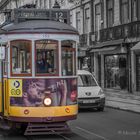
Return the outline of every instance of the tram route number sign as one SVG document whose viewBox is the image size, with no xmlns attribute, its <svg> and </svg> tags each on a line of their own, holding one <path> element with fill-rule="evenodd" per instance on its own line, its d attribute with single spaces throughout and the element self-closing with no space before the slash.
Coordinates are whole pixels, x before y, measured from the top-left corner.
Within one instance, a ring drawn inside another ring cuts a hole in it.
<svg viewBox="0 0 140 140">
<path fill-rule="evenodd" d="M 19 80 L 17 80 L 13 79 L 15 80 L 11 79 L 9 81 L 9 91 L 10 97 L 22 97 L 22 80 L 17 79 Z"/>
<path fill-rule="evenodd" d="M 64 22 L 65 23 L 70 24 L 70 11 L 66 9 L 14 9 L 12 13 L 11 20 L 13 20 L 17 22 L 20 21 L 28 19 L 28 20 L 31 19 L 40 19 L 55 20 L 60 22 Z"/>
</svg>

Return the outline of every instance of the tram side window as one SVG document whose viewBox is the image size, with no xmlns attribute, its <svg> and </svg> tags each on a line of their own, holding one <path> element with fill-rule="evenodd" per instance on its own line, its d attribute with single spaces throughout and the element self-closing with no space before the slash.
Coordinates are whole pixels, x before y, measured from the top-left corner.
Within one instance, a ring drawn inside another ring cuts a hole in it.
<svg viewBox="0 0 140 140">
<path fill-rule="evenodd" d="M 11 50 L 12 48 L 11 53 L 12 53 L 11 57 L 13 58 L 11 58 L 12 62 L 12 74 L 31 74 L 31 62 L 32 64 L 31 60 L 32 62 L 31 57 L 31 41 L 17 40 L 16 41 L 12 41 L 11 44 Z"/>
<path fill-rule="evenodd" d="M 74 41 L 70 41 L 69 40 L 65 41 L 62 41 L 61 45 L 62 43 L 62 75 L 75 75 L 76 73 L 76 54 L 75 50 L 76 52 L 75 45 L 76 43 Z"/>
<path fill-rule="evenodd" d="M 50 40 L 40 40 L 36 41 L 36 74 L 41 74 L 54 75 L 58 74 L 58 41 Z"/>
<path fill-rule="evenodd" d="M 8 68 L 8 48 L 6 47 L 5 51 L 6 57 L 5 55 L 4 66 L 4 74 L 7 74 Z"/>
</svg>

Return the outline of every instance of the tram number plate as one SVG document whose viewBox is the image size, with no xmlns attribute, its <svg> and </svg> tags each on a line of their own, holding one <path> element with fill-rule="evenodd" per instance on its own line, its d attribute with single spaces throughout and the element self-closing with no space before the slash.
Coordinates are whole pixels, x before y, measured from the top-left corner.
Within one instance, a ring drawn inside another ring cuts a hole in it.
<svg viewBox="0 0 140 140">
<path fill-rule="evenodd" d="M 84 100 L 83 103 L 95 103 L 95 100 Z"/>
</svg>

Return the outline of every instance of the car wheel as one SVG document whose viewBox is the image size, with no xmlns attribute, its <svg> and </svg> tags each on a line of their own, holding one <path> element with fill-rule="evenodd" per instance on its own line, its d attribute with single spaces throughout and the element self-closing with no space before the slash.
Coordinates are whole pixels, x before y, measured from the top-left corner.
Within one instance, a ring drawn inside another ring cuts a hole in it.
<svg viewBox="0 0 140 140">
<path fill-rule="evenodd" d="M 104 111 L 104 106 L 102 107 L 97 108 L 99 112 L 100 111 Z"/>
</svg>

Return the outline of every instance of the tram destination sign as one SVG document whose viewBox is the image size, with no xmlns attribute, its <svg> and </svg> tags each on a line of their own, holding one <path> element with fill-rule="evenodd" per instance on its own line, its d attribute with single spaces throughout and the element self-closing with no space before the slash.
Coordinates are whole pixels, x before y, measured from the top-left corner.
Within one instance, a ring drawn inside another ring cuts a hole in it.
<svg viewBox="0 0 140 140">
<path fill-rule="evenodd" d="M 17 22 L 21 22 L 26 20 L 35 19 L 53 20 L 63 22 L 69 24 L 70 24 L 70 18 L 69 20 L 70 15 L 70 11 L 66 9 L 14 9 L 11 14 L 11 21 Z"/>
</svg>

